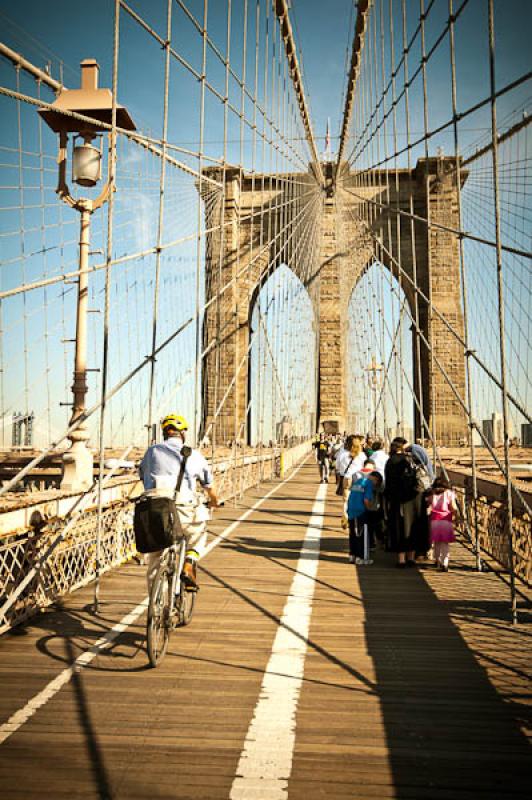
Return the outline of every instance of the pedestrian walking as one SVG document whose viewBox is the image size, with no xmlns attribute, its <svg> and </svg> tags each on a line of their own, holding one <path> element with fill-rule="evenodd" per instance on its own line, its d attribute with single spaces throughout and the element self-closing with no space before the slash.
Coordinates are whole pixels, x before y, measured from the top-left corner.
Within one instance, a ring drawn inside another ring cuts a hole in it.
<svg viewBox="0 0 532 800">
<path fill-rule="evenodd" d="M 450 485 L 449 481 L 443 477 L 437 477 L 433 483 L 427 512 L 430 519 L 430 540 L 432 544 L 437 567 L 443 571 L 447 572 L 449 567 L 449 546 L 455 539 L 453 520 L 453 512 L 457 512 L 456 496 Z"/>
<path fill-rule="evenodd" d="M 391 444 L 390 457 L 385 466 L 385 485 L 386 511 L 389 542 L 389 549 L 397 553 L 398 558 L 397 567 L 402 568 L 415 566 L 415 557 L 417 546 L 416 537 L 417 523 L 424 511 L 423 504 L 423 487 L 419 480 L 418 470 L 411 456 L 405 453 L 406 440 L 398 436 Z"/>
<path fill-rule="evenodd" d="M 376 469 L 382 476 L 384 479 L 384 474 L 385 466 L 387 462 L 389 457 L 387 453 L 385 452 L 382 440 L 378 439 L 372 442 L 372 451 L 371 459 L 375 464 Z"/>
<path fill-rule="evenodd" d="M 320 483 L 328 483 L 329 473 L 329 466 L 330 444 L 322 433 L 317 444 L 316 453 L 317 461 L 319 469 L 320 479 Z"/>
<path fill-rule="evenodd" d="M 427 516 L 422 512 L 435 477 L 433 466 L 428 453 L 425 448 L 418 444 L 413 444 L 405 448 L 406 455 L 412 457 L 417 473 L 418 486 L 422 491 L 420 510 L 420 514 L 416 516 L 414 522 L 413 537 L 415 541 L 415 547 L 416 559 L 427 560 L 430 547 L 430 540 L 429 521 Z"/>
<path fill-rule="evenodd" d="M 376 541 L 383 542 L 383 499 L 384 481 L 382 476 L 379 471 L 375 469 L 375 465 L 372 459 L 368 459 L 364 465 L 361 475 L 371 477 L 373 485 L 373 497 L 366 511 L 366 522 L 368 530 L 370 552 L 376 548 Z"/>
<path fill-rule="evenodd" d="M 374 562 L 370 558 L 370 537 L 368 525 L 367 513 L 371 508 L 377 481 L 380 477 L 378 473 L 374 472 L 369 475 L 356 475 L 351 485 L 346 508 L 349 531 L 349 562 L 358 565 L 370 565 Z"/>
<path fill-rule="evenodd" d="M 342 474 L 343 476 L 343 486 L 344 490 L 348 489 L 352 483 L 353 479 L 362 471 L 364 464 L 367 459 L 362 446 L 362 441 L 361 437 L 353 436 L 351 442 L 348 454 L 344 457 Z"/>
</svg>

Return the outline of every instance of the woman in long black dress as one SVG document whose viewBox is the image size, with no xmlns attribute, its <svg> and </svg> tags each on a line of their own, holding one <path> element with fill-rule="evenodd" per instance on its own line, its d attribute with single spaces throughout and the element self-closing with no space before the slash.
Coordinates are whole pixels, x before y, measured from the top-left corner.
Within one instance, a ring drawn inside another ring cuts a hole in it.
<svg viewBox="0 0 532 800">
<path fill-rule="evenodd" d="M 412 461 L 404 452 L 406 440 L 398 438 L 391 443 L 390 456 L 385 467 L 385 494 L 387 505 L 388 533 L 390 549 L 398 555 L 397 567 L 402 568 L 415 565 L 415 553 L 416 549 L 415 532 L 415 524 L 421 513 L 422 497 L 412 478 Z"/>
<path fill-rule="evenodd" d="M 428 553 L 431 547 L 430 542 L 429 518 L 425 512 L 427 504 L 427 497 L 430 492 L 435 477 L 433 465 L 429 455 L 425 448 L 418 444 L 413 444 L 406 448 L 407 454 L 410 454 L 420 471 L 420 478 L 423 489 L 420 496 L 420 513 L 414 524 L 413 535 L 415 542 L 416 559 L 427 559 Z"/>
</svg>

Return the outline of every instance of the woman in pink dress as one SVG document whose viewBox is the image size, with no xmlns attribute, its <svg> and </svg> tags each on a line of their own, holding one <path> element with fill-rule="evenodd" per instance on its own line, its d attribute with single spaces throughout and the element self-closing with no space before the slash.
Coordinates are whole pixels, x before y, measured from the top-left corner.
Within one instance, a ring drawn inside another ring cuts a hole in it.
<svg viewBox="0 0 532 800">
<path fill-rule="evenodd" d="M 430 540 L 433 548 L 436 565 L 443 571 L 448 571 L 449 559 L 449 544 L 455 541 L 453 525 L 453 511 L 457 511 L 455 492 L 451 488 L 450 483 L 443 477 L 437 477 L 432 486 L 432 493 L 429 499 L 428 513 L 430 517 Z"/>
</svg>

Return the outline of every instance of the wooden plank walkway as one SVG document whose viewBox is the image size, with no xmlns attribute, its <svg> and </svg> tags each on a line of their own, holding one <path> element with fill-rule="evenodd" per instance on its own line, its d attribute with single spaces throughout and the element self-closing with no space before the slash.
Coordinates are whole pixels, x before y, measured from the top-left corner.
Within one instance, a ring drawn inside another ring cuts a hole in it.
<svg viewBox="0 0 532 800">
<path fill-rule="evenodd" d="M 295 742 L 286 792 L 275 793 L 268 784 L 241 797 L 290 800 L 386 798 L 444 800 L 530 797 L 530 662 L 532 626 L 525 620 L 515 629 L 508 622 L 508 591 L 494 575 L 475 573 L 468 551 L 455 544 L 451 572 L 442 575 L 431 567 L 407 571 L 394 570 L 392 557 L 378 551 L 374 566 L 356 567 L 347 564 L 346 534 L 339 527 L 340 506 L 331 483 L 328 488 L 302 685 L 297 708 Z M 239 762 L 298 561 L 318 485 L 315 464 L 307 462 L 202 561 L 200 597 L 191 627 L 174 632 L 165 662 L 156 670 L 147 668 L 143 615 L 36 710 L 0 746 L 0 796 L 3 800 L 41 798 L 183 799 L 212 800 L 230 797 Z M 133 563 L 102 580 L 102 612 L 95 617 L 88 608 L 92 590 L 84 589 L 69 597 L 60 609 L 50 609 L 0 641 L 0 722 L 1 726 L 139 603 L 145 595 L 144 568 Z M 211 529 L 215 535 L 274 487 L 272 483 L 246 495 L 239 508 L 221 508 Z"/>
</svg>

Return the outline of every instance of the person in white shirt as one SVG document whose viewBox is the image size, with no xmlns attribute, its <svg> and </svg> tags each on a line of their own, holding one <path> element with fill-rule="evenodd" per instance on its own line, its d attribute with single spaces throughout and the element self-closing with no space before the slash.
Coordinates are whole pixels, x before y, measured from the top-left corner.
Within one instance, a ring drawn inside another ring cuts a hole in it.
<svg viewBox="0 0 532 800">
<path fill-rule="evenodd" d="M 388 461 L 389 455 L 385 451 L 381 440 L 377 440 L 372 443 L 371 449 L 372 449 L 371 459 L 375 464 L 375 468 L 381 475 L 384 480 L 384 473 L 386 462 Z"/>
<path fill-rule="evenodd" d="M 358 478 L 366 460 L 366 455 L 362 448 L 362 441 L 361 437 L 353 436 L 349 450 L 343 462 L 343 479 L 344 491 L 350 487 L 353 480 Z"/>
<path fill-rule="evenodd" d="M 353 434 L 346 437 L 344 442 L 340 448 L 337 452 L 335 462 L 335 470 L 337 474 L 342 474 L 350 459 L 350 455 L 349 455 L 353 439 Z"/>
</svg>

